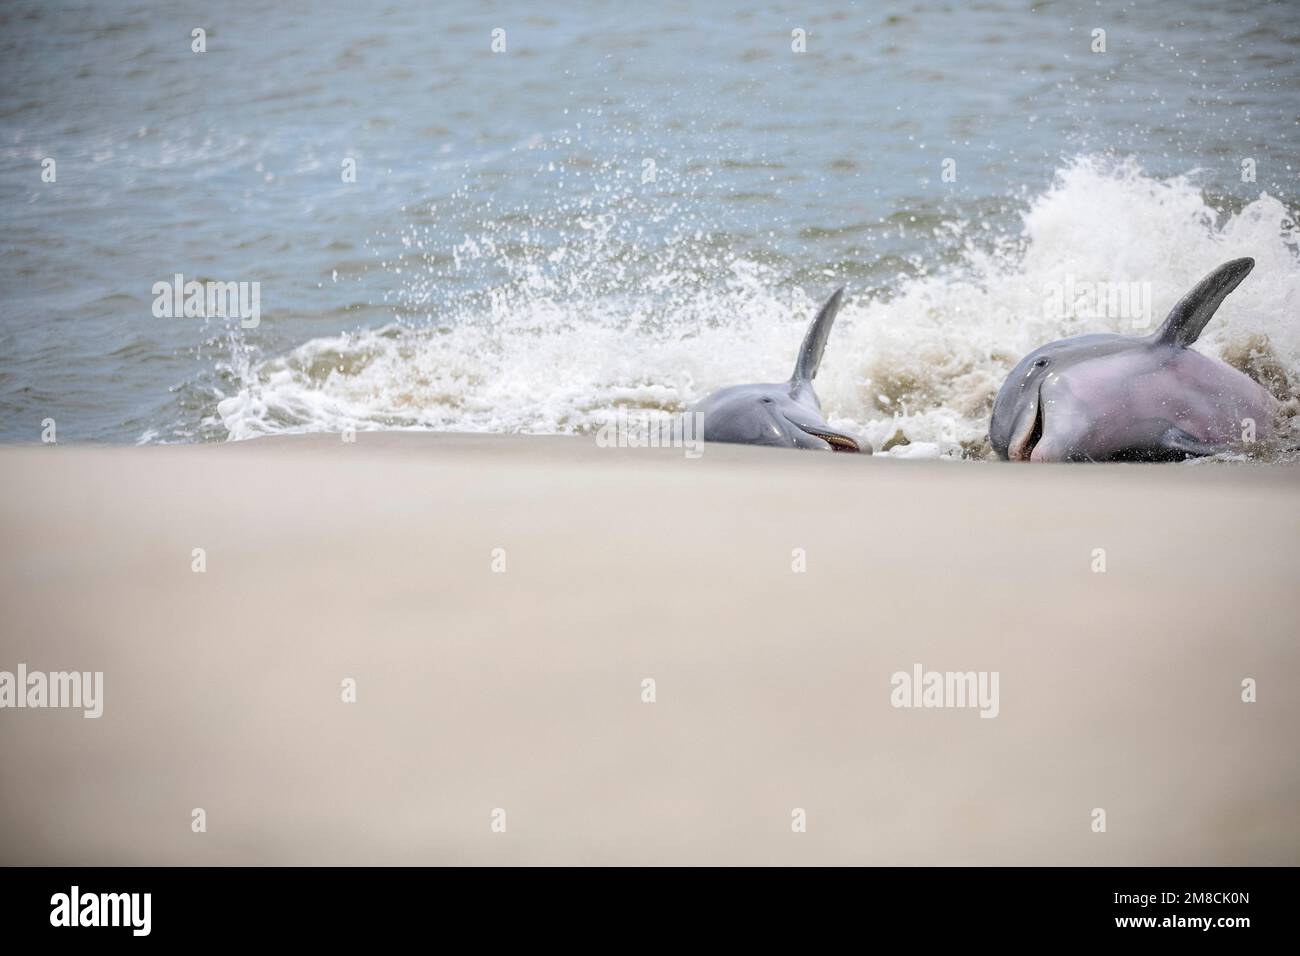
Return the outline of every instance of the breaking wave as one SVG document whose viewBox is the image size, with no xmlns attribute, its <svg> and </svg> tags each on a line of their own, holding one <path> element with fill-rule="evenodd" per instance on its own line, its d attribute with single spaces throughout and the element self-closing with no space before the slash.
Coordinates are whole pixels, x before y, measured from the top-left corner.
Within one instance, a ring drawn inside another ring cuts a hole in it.
<svg viewBox="0 0 1300 956">
<path fill-rule="evenodd" d="M 1155 179 L 1132 162 L 1082 156 L 1064 166 L 1044 193 L 1017 201 L 1013 219 L 998 226 L 977 215 L 934 214 L 926 225 L 941 256 L 845 269 L 839 263 L 800 272 L 791 259 L 757 254 L 758 242 L 730 242 L 685 201 L 644 209 L 626 183 L 589 194 L 553 223 L 501 215 L 453 249 L 439 248 L 435 209 L 400 234 L 401 264 L 384 263 L 398 278 L 391 325 L 309 340 L 285 355 L 245 356 L 228 371 L 229 388 L 210 423 L 235 440 L 286 432 L 392 429 L 545 433 L 590 433 L 622 407 L 671 414 L 727 383 L 785 380 L 810 315 L 834 286 L 846 281 L 848 292 L 816 383 L 828 420 L 900 455 L 988 458 L 987 425 L 993 396 L 1016 360 L 1045 341 L 1087 331 L 1141 331 L 1133 314 L 1101 314 L 1069 300 L 1052 308 L 1053 289 L 1123 284 L 1146 290 L 1154 323 L 1205 273 L 1228 258 L 1252 256 L 1257 268 L 1221 308 L 1197 347 L 1246 371 L 1271 389 L 1294 417 L 1300 380 L 1300 240 L 1291 209 L 1266 193 L 1246 204 L 1207 201 L 1195 174 Z M 491 278 L 475 288 L 447 281 L 456 274 Z"/>
</svg>

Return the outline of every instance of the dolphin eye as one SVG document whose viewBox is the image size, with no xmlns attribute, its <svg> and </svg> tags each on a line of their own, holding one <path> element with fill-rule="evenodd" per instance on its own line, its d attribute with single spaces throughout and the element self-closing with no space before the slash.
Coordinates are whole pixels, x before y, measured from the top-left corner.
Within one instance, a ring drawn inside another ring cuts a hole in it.
<svg viewBox="0 0 1300 956">
<path fill-rule="evenodd" d="M 1033 363 L 1033 367 L 1037 368 L 1041 368 L 1045 367 L 1049 364 L 1049 360 L 1046 358 L 1039 358 Z"/>
<path fill-rule="evenodd" d="M 773 399 L 769 397 L 763 397 L 762 402 L 766 404 L 773 404 Z"/>
</svg>

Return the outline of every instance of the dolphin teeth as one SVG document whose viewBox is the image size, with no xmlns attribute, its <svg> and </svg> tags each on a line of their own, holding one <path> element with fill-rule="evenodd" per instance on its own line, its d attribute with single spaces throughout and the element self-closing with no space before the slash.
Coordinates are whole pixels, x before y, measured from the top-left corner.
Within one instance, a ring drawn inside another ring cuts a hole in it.
<svg viewBox="0 0 1300 956">
<path fill-rule="evenodd" d="M 837 452 L 861 452 L 859 444 L 851 438 L 842 435 L 810 431 L 809 433 L 825 441 L 831 445 L 832 451 Z"/>
<path fill-rule="evenodd" d="M 1024 449 L 1025 460 L 1030 460 L 1032 453 L 1041 440 L 1043 435 L 1043 403 L 1040 395 L 1040 397 L 1033 428 Z"/>
<path fill-rule="evenodd" d="M 1007 456 L 1009 460 L 1027 462 L 1031 460 L 1032 453 L 1043 437 L 1043 425 L 1044 405 L 1040 387 L 1039 393 L 1035 399 L 1036 404 L 1033 422 L 1027 432 L 1022 429 L 1012 435 Z"/>
</svg>

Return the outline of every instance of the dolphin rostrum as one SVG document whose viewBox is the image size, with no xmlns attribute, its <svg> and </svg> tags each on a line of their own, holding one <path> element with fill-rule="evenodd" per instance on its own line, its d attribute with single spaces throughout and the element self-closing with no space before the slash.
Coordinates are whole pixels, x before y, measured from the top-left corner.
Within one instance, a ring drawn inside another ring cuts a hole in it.
<svg viewBox="0 0 1300 956">
<path fill-rule="evenodd" d="M 1239 448 L 1246 442 L 1272 434 L 1277 403 L 1267 391 L 1243 373 L 1190 348 L 1227 295 L 1248 275 L 1255 263 L 1250 257 L 1227 261 L 1204 278 L 1176 304 L 1159 329 L 1151 335 L 1088 334 L 1053 342 L 1030 353 L 1012 371 L 995 399 L 988 436 L 998 457 L 1015 461 L 1158 461 L 1210 455 Z"/>
</svg>

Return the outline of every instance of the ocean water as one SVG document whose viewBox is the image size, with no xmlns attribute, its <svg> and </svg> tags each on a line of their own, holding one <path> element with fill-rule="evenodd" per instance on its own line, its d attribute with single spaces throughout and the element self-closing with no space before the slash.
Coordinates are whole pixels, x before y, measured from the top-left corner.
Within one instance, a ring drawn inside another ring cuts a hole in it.
<svg viewBox="0 0 1300 956">
<path fill-rule="evenodd" d="M 1033 346 L 1078 331 L 1139 329 L 1134 317 L 1072 301 L 1053 309 L 1053 289 L 1140 287 L 1154 322 L 1205 272 L 1230 257 L 1253 255 L 1257 269 L 1226 302 L 1198 346 L 1265 382 L 1293 422 L 1300 400 L 1300 4 L 1248 2 L 1064 2 L 656 3 L 73 2 L 6 0 L 0 21 L 0 441 L 36 441 L 51 417 L 60 441 L 173 444 L 347 428 L 590 433 L 622 408 L 668 415 L 723 384 L 785 379 L 812 311 L 839 284 L 848 295 L 816 383 L 829 419 L 903 455 L 986 458 L 990 402 L 1010 367 Z M 237 319 L 155 316 L 153 285 L 185 279 L 260 284 L 260 324 L 245 329 Z M 191 50 L 193 29 L 206 30 L 206 53 Z"/>
</svg>

